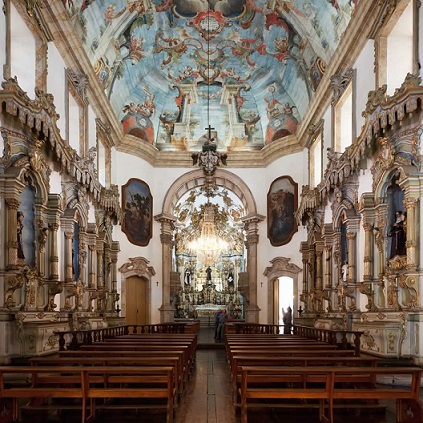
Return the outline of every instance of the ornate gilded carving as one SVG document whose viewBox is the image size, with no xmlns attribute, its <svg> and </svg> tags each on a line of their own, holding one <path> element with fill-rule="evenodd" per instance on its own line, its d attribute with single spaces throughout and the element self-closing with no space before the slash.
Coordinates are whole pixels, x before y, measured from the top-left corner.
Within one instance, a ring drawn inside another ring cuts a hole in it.
<svg viewBox="0 0 423 423">
<path fill-rule="evenodd" d="M 368 92 L 368 100 L 366 104 L 366 107 L 362 114 L 363 117 L 366 117 L 374 112 L 378 106 L 382 103 L 386 101 L 387 97 L 386 93 L 387 89 L 387 85 L 385 84 L 384 84 L 376 90 Z"/>
<path fill-rule="evenodd" d="M 377 141 L 380 147 L 379 153 L 371 169 L 373 177 L 373 191 L 375 190 L 379 183 L 385 172 L 392 167 L 395 159 L 395 152 L 394 148 L 390 143 L 389 138 L 385 137 L 380 137 Z"/>
<path fill-rule="evenodd" d="M 48 297 L 47 304 L 45 307 L 45 311 L 52 312 L 57 306 L 54 302 L 55 296 L 63 291 L 63 286 L 62 282 L 53 282 L 48 284 Z"/>
<path fill-rule="evenodd" d="M 405 274 L 401 274 L 399 280 L 399 287 L 403 290 L 402 294 L 403 302 L 402 300 L 403 307 L 406 307 L 412 309 L 418 308 L 419 304 L 419 300 L 417 290 L 418 286 L 417 281 L 417 276 L 408 276 Z"/>
<path fill-rule="evenodd" d="M 369 330 L 365 330 L 361 338 L 362 340 L 364 349 L 366 349 L 372 351 L 379 352 L 380 350 L 375 341 L 373 336 L 371 335 Z"/>
<path fill-rule="evenodd" d="M 72 69 L 68 68 L 67 72 L 69 79 L 75 88 L 78 94 L 81 98 L 82 100 L 86 101 L 87 99 L 88 78 L 86 74 L 82 73 L 78 73 Z"/>
<path fill-rule="evenodd" d="M 374 302 L 374 292 L 373 288 L 372 283 L 367 283 L 361 282 L 359 288 L 359 292 L 364 295 L 366 295 L 368 303 L 365 306 L 366 309 L 371 312 L 374 312 L 378 310 Z"/>
<path fill-rule="evenodd" d="M 353 77 L 354 71 L 352 68 L 350 68 L 342 74 L 336 74 L 331 77 L 331 85 L 333 92 L 332 100 L 331 104 L 334 105 L 336 104 L 343 94 L 351 81 Z"/>
<path fill-rule="evenodd" d="M 4 301 L 5 308 L 10 309 L 16 306 L 17 305 L 13 297 L 16 290 L 22 288 L 24 285 L 24 279 L 22 275 L 10 275 L 12 276 L 7 276 L 5 280 L 7 289 L 5 295 L 5 303 Z"/>
</svg>

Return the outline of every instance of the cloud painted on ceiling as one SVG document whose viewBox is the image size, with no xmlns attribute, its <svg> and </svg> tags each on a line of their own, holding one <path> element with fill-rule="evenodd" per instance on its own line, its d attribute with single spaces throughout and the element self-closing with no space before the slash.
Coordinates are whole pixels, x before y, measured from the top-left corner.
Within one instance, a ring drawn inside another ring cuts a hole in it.
<svg viewBox="0 0 423 423">
<path fill-rule="evenodd" d="M 185 150 L 196 151 L 202 148 L 200 140 L 209 124 L 216 129 L 218 146 L 222 150 L 257 150 L 274 141 L 295 133 L 298 126 L 357 5 L 357 0 L 329 0 L 317 2 L 310 0 L 140 0 L 63 0 L 87 54 L 125 133 L 133 135 L 161 150 Z"/>
</svg>

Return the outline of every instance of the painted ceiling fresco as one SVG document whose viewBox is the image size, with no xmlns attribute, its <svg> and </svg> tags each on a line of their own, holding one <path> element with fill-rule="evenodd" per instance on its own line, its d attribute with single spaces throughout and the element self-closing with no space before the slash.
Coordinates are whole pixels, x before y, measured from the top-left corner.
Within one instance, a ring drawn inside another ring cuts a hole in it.
<svg viewBox="0 0 423 423">
<path fill-rule="evenodd" d="M 295 133 L 298 126 L 357 5 L 358 0 L 178 0 L 62 0 L 71 21 L 80 35 L 85 50 L 125 133 L 133 135 L 161 150 L 200 150 L 203 143 L 211 134 L 220 150 L 258 150 L 273 141 Z"/>
</svg>

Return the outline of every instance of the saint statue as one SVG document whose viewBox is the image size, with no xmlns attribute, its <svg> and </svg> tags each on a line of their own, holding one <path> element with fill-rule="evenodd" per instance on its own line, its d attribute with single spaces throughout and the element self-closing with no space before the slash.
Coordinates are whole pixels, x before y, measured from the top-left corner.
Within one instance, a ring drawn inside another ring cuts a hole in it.
<svg viewBox="0 0 423 423">
<path fill-rule="evenodd" d="M 392 227 L 390 232 L 388 234 L 392 239 L 391 245 L 390 258 L 392 258 L 396 255 L 406 255 L 406 242 L 405 219 L 405 214 L 401 211 L 397 211 L 396 214 L 395 222 Z"/>
</svg>

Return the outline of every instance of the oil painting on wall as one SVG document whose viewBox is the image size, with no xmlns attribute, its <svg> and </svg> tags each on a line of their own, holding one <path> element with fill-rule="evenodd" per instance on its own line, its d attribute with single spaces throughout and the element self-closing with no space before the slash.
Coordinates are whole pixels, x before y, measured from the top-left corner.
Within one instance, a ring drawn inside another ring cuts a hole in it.
<svg viewBox="0 0 423 423">
<path fill-rule="evenodd" d="M 281 176 L 272 182 L 267 197 L 267 204 L 268 238 L 273 246 L 279 246 L 287 244 L 298 229 L 294 214 L 298 206 L 298 184 L 289 176 Z"/>
<path fill-rule="evenodd" d="M 148 185 L 143 181 L 132 177 L 126 184 L 122 186 L 122 208 L 124 211 L 124 217 L 122 227 L 122 229 L 131 243 L 141 246 L 147 246 L 152 236 L 152 205 L 153 199 Z"/>
</svg>

